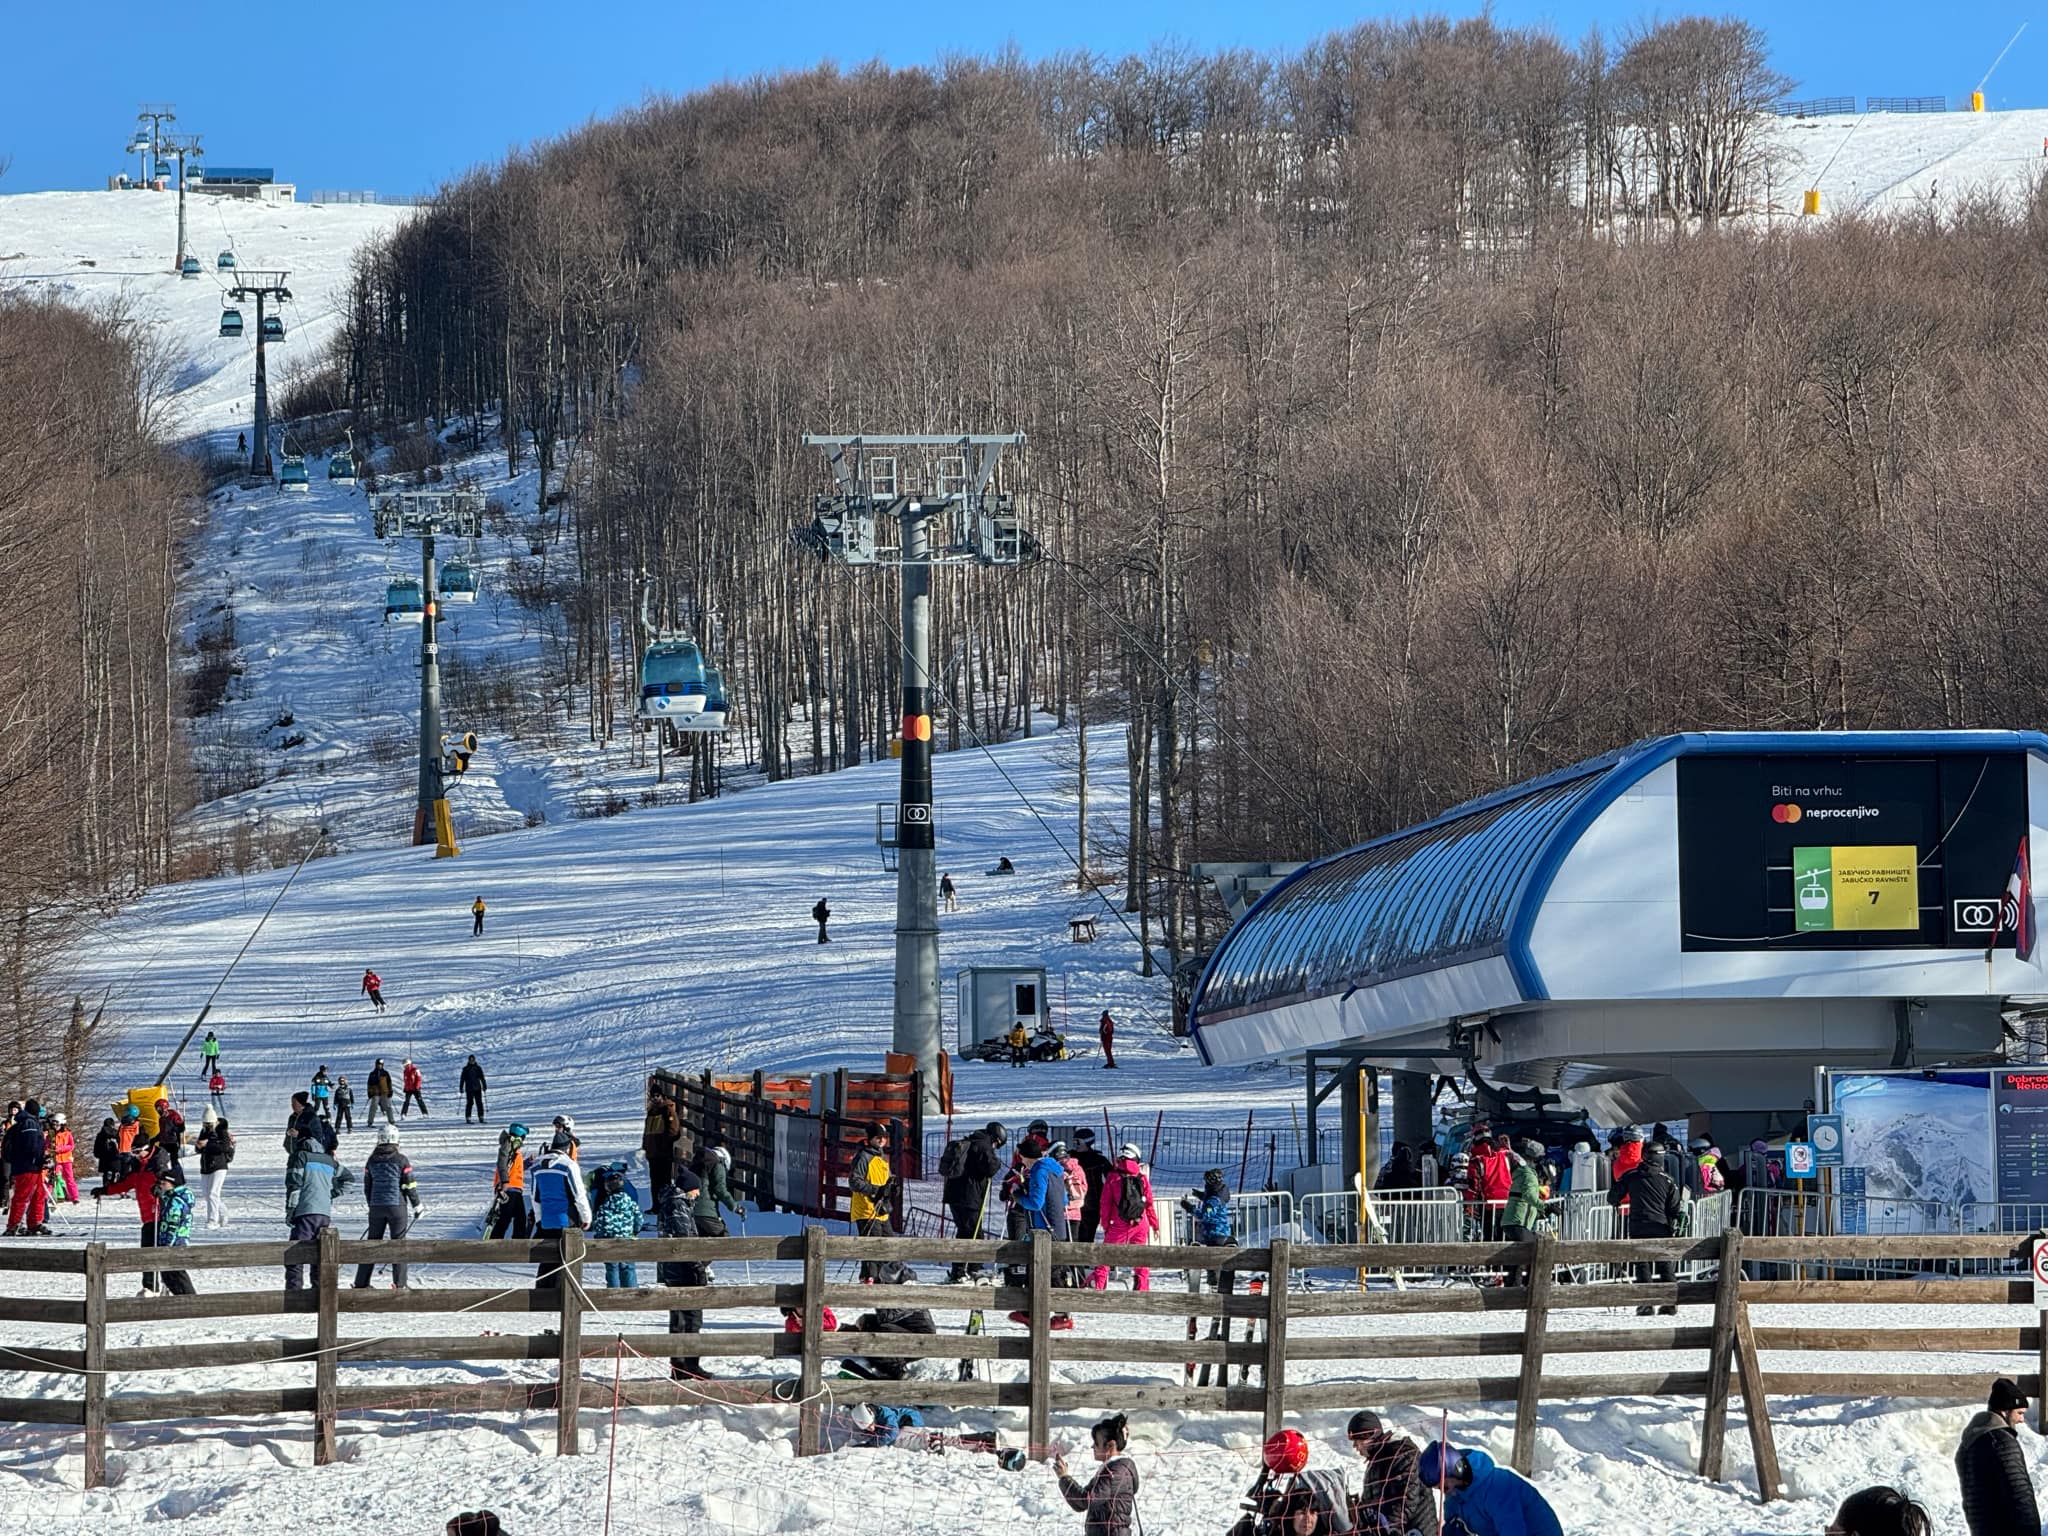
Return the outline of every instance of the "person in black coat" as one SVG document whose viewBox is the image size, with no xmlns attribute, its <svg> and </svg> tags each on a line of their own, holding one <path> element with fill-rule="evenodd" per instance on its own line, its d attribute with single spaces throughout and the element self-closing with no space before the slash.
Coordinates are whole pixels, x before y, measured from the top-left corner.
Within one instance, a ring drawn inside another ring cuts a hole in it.
<svg viewBox="0 0 2048 1536">
<path fill-rule="evenodd" d="M 460 1086 L 464 1096 L 465 1110 L 465 1124 L 469 1124 L 472 1111 L 478 1124 L 485 1123 L 485 1106 L 484 1095 L 488 1085 L 484 1072 L 473 1052 L 468 1058 L 460 1074 Z"/>
<path fill-rule="evenodd" d="M 864 1314 L 848 1328 L 840 1330 L 842 1341 L 848 1333 L 937 1335 L 936 1323 L 929 1310 L 924 1308 L 878 1306 L 874 1311 Z M 855 1376 L 871 1380 L 906 1380 L 912 1361 L 906 1358 L 850 1356 L 841 1361 L 842 1369 Z M 875 1282 L 876 1286 L 913 1284 L 915 1277 L 907 1266 L 897 1261 L 886 1261 L 876 1267 Z"/>
<path fill-rule="evenodd" d="M 700 1177 L 684 1157 L 677 1156 L 672 1164 L 670 1181 L 657 1192 L 653 1204 L 660 1236 L 667 1238 L 698 1238 L 694 1209 L 701 1187 Z M 657 1282 L 664 1287 L 700 1286 L 706 1284 L 705 1266 L 699 1262 L 663 1261 L 657 1263 Z M 709 1374 L 698 1357 L 678 1355 L 670 1359 L 670 1378 L 683 1381 L 708 1379 Z M 695 1335 L 702 1332 L 702 1309 L 670 1310 L 668 1317 L 669 1333 Z"/>
<path fill-rule="evenodd" d="M 1965 1520 L 1971 1536 L 2040 1536 L 2041 1522 L 2025 1453 L 2018 1441 L 2017 1428 L 2024 1418 L 2029 1403 L 2011 1379 L 2000 1377 L 1992 1385 L 1986 1409 L 1973 1417 L 1964 1429 L 1955 1459 Z"/>
<path fill-rule="evenodd" d="M 1675 1234 L 1683 1211 L 1682 1189 L 1671 1177 L 1662 1158 L 1646 1155 L 1645 1160 L 1614 1181 L 1606 1199 L 1617 1208 L 1627 1201 L 1627 1235 L 1632 1238 L 1665 1238 Z M 1654 1279 L 1675 1282 L 1678 1270 L 1675 1261 L 1654 1261 L 1637 1265 L 1637 1280 L 1646 1283 Z M 1637 1309 L 1638 1315 L 1650 1315 L 1658 1309 L 1646 1305 Z M 1661 1310 L 1675 1316 L 1676 1305 L 1667 1305 Z"/>
<path fill-rule="evenodd" d="M 995 1235 L 984 1230 L 985 1213 L 990 1183 L 1003 1169 L 1001 1150 L 1007 1143 L 1007 1131 L 1000 1122 L 993 1122 L 962 1139 L 961 1171 L 945 1178 L 941 1191 L 957 1236 L 963 1239 L 987 1239 Z M 948 1279 L 959 1283 L 983 1272 L 983 1264 L 953 1264 Z"/>
<path fill-rule="evenodd" d="M 1094 1132 L 1086 1126 L 1075 1131 L 1075 1156 L 1083 1171 L 1086 1188 L 1078 1229 L 1074 1235 L 1076 1242 L 1095 1243 L 1101 1223 L 1101 1209 L 1107 1177 L 1114 1165 L 1096 1146 Z"/>
</svg>

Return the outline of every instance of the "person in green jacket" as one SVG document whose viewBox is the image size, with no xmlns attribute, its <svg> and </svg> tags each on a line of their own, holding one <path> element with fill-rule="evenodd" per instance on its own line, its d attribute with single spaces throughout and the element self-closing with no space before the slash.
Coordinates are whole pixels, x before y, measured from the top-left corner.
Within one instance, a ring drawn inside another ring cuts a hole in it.
<svg viewBox="0 0 2048 1536">
<path fill-rule="evenodd" d="M 1542 1144 L 1530 1138 L 1515 1143 L 1514 1150 L 1518 1154 L 1503 1215 L 1503 1238 L 1511 1242 L 1529 1242 L 1535 1239 L 1537 1225 L 1543 1214 L 1545 1194 L 1539 1169 L 1546 1155 Z M 1534 1275 L 1526 1266 L 1508 1277 L 1510 1284 L 1529 1284 Z"/>
<path fill-rule="evenodd" d="M 742 1208 L 732 1195 L 729 1180 L 731 1156 L 722 1135 L 713 1134 L 706 1137 L 698 1150 L 695 1166 L 700 1178 L 700 1186 L 693 1208 L 693 1217 L 699 1237 L 720 1237 L 728 1235 L 728 1229 L 719 1208 L 738 1214 Z M 710 1266 L 705 1265 L 705 1283 L 710 1284 Z"/>
</svg>

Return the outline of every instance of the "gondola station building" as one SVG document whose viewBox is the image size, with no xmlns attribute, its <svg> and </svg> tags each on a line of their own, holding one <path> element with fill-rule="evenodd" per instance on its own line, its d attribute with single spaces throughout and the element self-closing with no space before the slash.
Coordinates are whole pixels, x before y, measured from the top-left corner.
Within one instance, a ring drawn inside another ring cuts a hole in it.
<svg viewBox="0 0 2048 1536">
<path fill-rule="evenodd" d="M 1417 1073 L 1475 1073 L 1486 1082 L 1549 1089 L 1605 1124 L 1688 1119 L 1727 1145 L 1796 1125 L 1813 1096 L 1816 1071 L 1996 1060 L 2014 998 L 2048 993 L 2041 952 L 2033 951 L 2030 871 L 2048 852 L 2048 736 L 2025 732 L 1686 734 L 1649 740 L 1456 807 L 1434 819 L 1304 866 L 1261 896 L 1214 951 L 1195 990 L 1188 1027 L 1207 1064 L 1336 1060 Z"/>
</svg>

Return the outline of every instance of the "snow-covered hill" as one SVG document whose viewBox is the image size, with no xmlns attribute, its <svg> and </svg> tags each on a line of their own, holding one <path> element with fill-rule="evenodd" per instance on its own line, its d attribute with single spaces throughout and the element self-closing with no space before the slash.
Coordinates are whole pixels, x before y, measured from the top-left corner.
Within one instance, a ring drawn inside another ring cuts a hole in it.
<svg viewBox="0 0 2048 1536">
<path fill-rule="evenodd" d="M 1914 208 L 1951 206 L 1965 192 L 1990 192 L 2008 200 L 2017 198 L 2048 166 L 2048 109 L 1985 113 L 1847 115 L 1779 120 L 1775 126 L 1781 152 L 1782 178 L 1774 178 L 1771 202 L 1776 213 L 1798 214 L 1804 189 L 1819 187 L 1824 217 L 1857 212 L 1892 213 Z"/>
<path fill-rule="evenodd" d="M 172 273 L 177 227 L 177 195 L 143 191 L 23 193 L 0 197 L 0 285 L 17 284 L 83 304 L 124 299 L 140 317 L 156 322 L 173 358 L 180 428 L 189 434 L 244 430 L 249 425 L 254 365 L 254 309 L 244 313 L 248 328 L 240 339 L 221 339 L 217 329 L 229 276 L 215 267 L 219 251 L 231 248 L 241 269 L 287 272 L 293 300 L 282 309 L 288 338 L 267 351 L 272 386 L 318 357 L 338 327 L 352 255 L 364 241 L 412 215 L 411 209 L 366 205 L 273 204 L 193 194 L 186 197 L 187 248 L 201 262 L 201 276 L 186 280 Z"/>
</svg>

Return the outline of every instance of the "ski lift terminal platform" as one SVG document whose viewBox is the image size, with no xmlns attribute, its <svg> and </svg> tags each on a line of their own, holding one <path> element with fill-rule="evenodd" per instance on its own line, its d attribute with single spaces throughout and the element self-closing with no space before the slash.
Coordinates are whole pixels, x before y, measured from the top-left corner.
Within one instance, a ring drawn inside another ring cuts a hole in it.
<svg viewBox="0 0 2048 1536">
<path fill-rule="evenodd" d="M 2031 867 L 2048 855 L 2048 736 L 2027 731 L 1694 733 L 1649 740 L 1455 807 L 1435 819 L 1303 866 L 1267 889 L 1222 938 L 1194 989 L 1189 1030 L 1206 1064 L 1345 1059 L 1400 1071 L 1476 1074 L 1489 1084 L 1542 1088 L 1609 1124 L 1709 1116 L 1723 1145 L 1805 1112 L 1818 1068 L 1913 1067 L 1997 1059 L 2013 999 L 2048 993 L 2048 951 L 2019 958 L 2005 893 L 2023 854 Z"/>
</svg>

